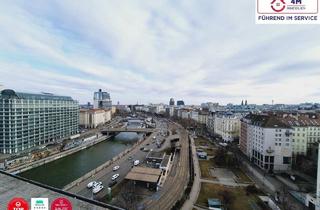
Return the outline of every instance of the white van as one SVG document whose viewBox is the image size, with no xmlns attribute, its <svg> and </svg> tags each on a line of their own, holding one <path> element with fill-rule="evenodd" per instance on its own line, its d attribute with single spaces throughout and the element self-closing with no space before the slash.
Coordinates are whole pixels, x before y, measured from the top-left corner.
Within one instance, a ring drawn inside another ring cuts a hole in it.
<svg viewBox="0 0 320 210">
<path fill-rule="evenodd" d="M 134 166 L 135 166 L 139 165 L 140 161 L 139 160 L 135 160 L 134 162 Z"/>
</svg>

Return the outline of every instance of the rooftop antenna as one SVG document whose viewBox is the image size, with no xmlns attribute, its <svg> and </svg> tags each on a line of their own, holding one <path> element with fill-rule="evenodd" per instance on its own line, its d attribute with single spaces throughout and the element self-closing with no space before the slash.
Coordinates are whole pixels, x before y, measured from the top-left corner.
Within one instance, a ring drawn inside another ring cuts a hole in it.
<svg viewBox="0 0 320 210">
<path fill-rule="evenodd" d="M 274 100 L 272 100 L 272 105 L 274 105 Z"/>
</svg>

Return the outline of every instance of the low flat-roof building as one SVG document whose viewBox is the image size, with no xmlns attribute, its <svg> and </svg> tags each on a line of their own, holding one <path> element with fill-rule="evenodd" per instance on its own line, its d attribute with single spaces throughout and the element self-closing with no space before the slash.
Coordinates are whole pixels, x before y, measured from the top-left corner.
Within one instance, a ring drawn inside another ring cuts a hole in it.
<svg viewBox="0 0 320 210">
<path fill-rule="evenodd" d="M 161 169 L 150 168 L 142 167 L 133 167 L 130 172 L 129 172 L 125 178 L 126 180 L 130 180 L 134 182 L 135 184 L 139 184 L 146 185 L 148 189 L 149 188 L 153 189 L 157 189 L 157 185 L 161 175 Z"/>
<path fill-rule="evenodd" d="M 153 165 L 151 166 L 156 167 L 158 168 L 163 160 L 165 156 L 165 153 L 164 152 L 160 152 L 150 151 L 147 156 L 146 159 L 148 164 Z"/>
</svg>

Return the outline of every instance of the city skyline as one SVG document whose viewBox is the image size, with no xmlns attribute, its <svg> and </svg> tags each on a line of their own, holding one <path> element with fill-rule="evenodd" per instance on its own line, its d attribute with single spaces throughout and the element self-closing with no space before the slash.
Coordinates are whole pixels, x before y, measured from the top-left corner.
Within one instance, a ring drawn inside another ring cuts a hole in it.
<svg viewBox="0 0 320 210">
<path fill-rule="evenodd" d="M 59 95 L 69 95 L 83 104 L 93 99 L 93 92 L 102 89 L 109 92 L 114 103 L 118 101 L 122 104 L 146 104 L 150 102 L 160 102 L 167 103 L 172 96 L 176 100 L 182 99 L 188 104 L 200 104 L 207 101 L 239 104 L 247 98 L 248 103 L 265 104 L 278 103 L 293 104 L 307 102 L 319 102 L 320 94 L 319 84 L 320 78 L 320 31 L 319 27 L 310 25 L 254 25 L 254 2 L 238 2 L 232 7 L 226 2 L 203 1 L 200 5 L 197 1 L 159 2 L 104 2 L 100 1 L 84 2 L 65 1 L 61 3 L 56 1 L 46 2 L 37 1 L 27 4 L 16 1 L 8 3 L 0 3 L 0 84 L 7 88 L 22 92 L 49 92 Z"/>
</svg>

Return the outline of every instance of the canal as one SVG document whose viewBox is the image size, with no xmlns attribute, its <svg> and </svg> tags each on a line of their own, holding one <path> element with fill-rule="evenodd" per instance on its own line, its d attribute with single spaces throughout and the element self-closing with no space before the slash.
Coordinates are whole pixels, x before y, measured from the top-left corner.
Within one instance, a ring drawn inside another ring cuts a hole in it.
<svg viewBox="0 0 320 210">
<path fill-rule="evenodd" d="M 136 133 L 120 133 L 115 137 L 108 140 L 95 145 L 89 148 L 85 149 L 73 154 L 38 167 L 24 172 L 18 175 L 54 187 L 61 188 L 87 173 L 88 172 L 96 168 L 107 161 L 112 159 L 112 158 L 126 149 L 131 147 L 134 142 L 140 138 Z"/>
</svg>

